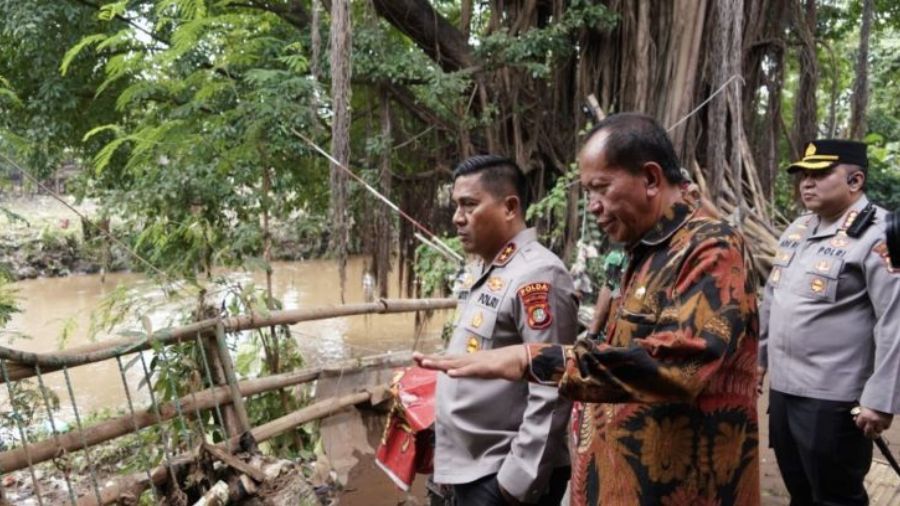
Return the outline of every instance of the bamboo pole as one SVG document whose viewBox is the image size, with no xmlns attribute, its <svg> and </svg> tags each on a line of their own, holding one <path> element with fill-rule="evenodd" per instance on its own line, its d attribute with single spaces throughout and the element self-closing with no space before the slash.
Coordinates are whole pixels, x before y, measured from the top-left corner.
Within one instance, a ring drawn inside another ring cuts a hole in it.
<svg viewBox="0 0 900 506">
<path fill-rule="evenodd" d="M 152 348 L 152 343 L 169 344 L 192 338 L 198 333 L 205 334 L 213 331 L 215 325 L 221 322 L 227 333 L 278 325 L 289 325 L 304 321 L 365 314 L 382 314 L 437 310 L 454 308 L 457 301 L 451 298 L 434 298 L 430 299 L 382 299 L 369 303 L 335 305 L 271 312 L 266 315 L 253 314 L 221 319 L 209 319 L 179 327 L 155 331 L 149 338 L 120 338 L 78 347 L 60 353 L 40 353 L 28 352 L 0 346 L 0 357 L 15 363 L 8 364 L 9 380 L 17 380 L 35 376 L 33 365 L 40 365 L 43 374 L 61 369 L 64 365 L 70 368 L 100 361 Z"/>
<path fill-rule="evenodd" d="M 11 450 L 0 453 L 0 468 L 6 473 L 25 468 L 29 465 L 29 455 L 33 465 L 67 453 L 83 449 L 86 445 L 90 447 L 158 423 L 153 407 L 134 412 L 134 418 L 129 414 L 99 423 L 85 429 L 83 433 L 74 431 Z M 237 386 L 241 396 L 245 397 L 316 380 L 324 373 L 339 370 L 348 373 L 372 367 L 395 367 L 411 364 L 411 352 L 375 355 L 356 360 L 344 361 L 336 364 L 304 369 L 298 371 L 240 382 Z M 187 395 L 178 400 L 184 412 L 211 408 L 218 404 L 230 404 L 232 393 L 229 387 L 223 386 Z M 177 417 L 176 403 L 172 401 L 159 405 L 161 422 Z M 236 445 L 240 433 L 232 438 Z"/>
<path fill-rule="evenodd" d="M 238 424 L 229 428 L 229 437 L 239 436 L 251 428 L 248 416 L 239 387 L 231 356 L 227 347 L 225 331 L 223 326 L 220 324 L 216 326 L 215 337 L 217 348 L 218 360 L 224 374 L 229 390 L 231 404 L 236 414 Z"/>
<path fill-rule="evenodd" d="M 202 349 L 200 352 L 205 354 L 209 369 L 210 381 L 213 386 L 218 387 L 226 385 L 226 377 L 221 359 L 220 360 L 219 340 L 215 334 L 207 334 L 201 337 Z M 222 419 L 223 428 L 230 437 L 239 431 L 241 426 L 240 420 L 233 405 L 229 403 L 218 402 L 221 406 L 220 410 Z M 234 398 L 233 394 L 230 399 Z"/>
<path fill-rule="evenodd" d="M 295 427 L 324 417 L 348 407 L 363 403 L 378 397 L 375 391 L 388 389 L 388 385 L 380 385 L 368 391 L 348 394 L 338 398 L 333 398 L 310 405 L 251 430 L 251 433 L 257 442 L 265 441 Z M 146 472 L 138 473 L 115 480 L 100 491 L 101 501 L 98 505 L 96 495 L 87 494 L 78 499 L 77 506 L 98 506 L 115 503 L 126 493 L 136 498 L 152 484 L 156 486 L 164 485 L 170 477 L 165 466 L 161 465 L 153 469 L 148 480 Z M 182 454 L 173 459 L 173 465 L 178 465 L 190 461 L 193 457 Z M 238 444 L 239 437 L 228 442 L 234 447 Z M 216 448 L 224 448 L 224 443 L 219 443 Z"/>
</svg>

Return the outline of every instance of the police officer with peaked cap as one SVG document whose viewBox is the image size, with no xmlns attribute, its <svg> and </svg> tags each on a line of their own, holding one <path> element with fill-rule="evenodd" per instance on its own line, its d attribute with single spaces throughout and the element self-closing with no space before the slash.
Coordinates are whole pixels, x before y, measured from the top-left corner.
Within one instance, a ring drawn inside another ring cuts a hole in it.
<svg viewBox="0 0 900 506">
<path fill-rule="evenodd" d="M 804 157 L 787 168 L 798 180 L 799 196 L 809 212 L 796 219 L 781 236 L 761 307 L 760 384 L 767 370 L 770 378 L 770 441 L 793 505 L 832 504 L 850 505 L 869 503 L 862 481 L 871 465 L 872 439 L 890 426 L 893 414 L 900 412 L 900 271 L 892 268 L 885 240 L 885 210 L 872 204 L 864 193 L 868 163 L 865 144 L 843 140 L 817 140 L 807 144 Z M 851 409 L 858 406 L 858 415 L 851 416 Z"/>
<path fill-rule="evenodd" d="M 577 306 L 571 277 L 561 260 L 537 241 L 534 228 L 526 228 L 524 214 L 527 207 L 525 177 L 512 160 L 483 154 L 460 163 L 454 171 L 453 200 L 456 206 L 453 221 L 464 249 L 479 260 L 469 266 L 457 310 L 456 327 L 448 346 L 448 353 L 456 354 L 525 343 L 572 343 L 575 339 Z M 502 380 L 456 379 L 440 374 L 436 392 L 436 444 L 434 464 L 434 482 L 452 486 L 458 506 L 521 504 L 559 505 L 570 473 L 565 431 L 572 403 L 558 397 L 557 388 Z"/>
</svg>

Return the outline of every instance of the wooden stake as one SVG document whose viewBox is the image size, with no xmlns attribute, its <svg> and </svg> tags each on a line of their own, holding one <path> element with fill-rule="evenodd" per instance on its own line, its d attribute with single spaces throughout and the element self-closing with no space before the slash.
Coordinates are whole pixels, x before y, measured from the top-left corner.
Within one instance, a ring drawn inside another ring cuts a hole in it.
<svg viewBox="0 0 900 506">
<path fill-rule="evenodd" d="M 207 452 L 215 458 L 232 468 L 251 477 L 258 483 L 263 483 L 266 477 L 263 471 L 241 460 L 237 457 L 228 453 L 219 447 L 211 445 L 204 441 L 201 445 L 202 450 Z"/>
</svg>

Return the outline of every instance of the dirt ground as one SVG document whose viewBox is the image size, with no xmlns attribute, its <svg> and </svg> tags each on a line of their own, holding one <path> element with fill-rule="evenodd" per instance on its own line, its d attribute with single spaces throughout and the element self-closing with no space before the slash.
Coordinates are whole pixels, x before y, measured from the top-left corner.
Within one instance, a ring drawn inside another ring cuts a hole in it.
<svg viewBox="0 0 900 506">
<path fill-rule="evenodd" d="M 372 456 L 362 456 L 359 463 L 351 472 L 348 484 L 340 496 L 340 504 L 352 506 L 389 506 L 426 504 L 424 500 L 424 486 L 425 478 L 422 474 L 418 476 L 410 493 L 405 493 L 397 489 L 387 477 L 375 464 Z M 768 395 L 762 395 L 759 401 L 760 429 L 760 465 L 762 506 L 783 506 L 789 504 L 789 498 L 778 470 L 773 451 L 769 447 L 767 410 L 768 406 Z M 894 425 L 884 434 L 894 455 L 900 454 L 900 422 Z M 876 448 L 875 459 L 883 459 Z M 377 441 L 372 440 L 373 445 L 377 445 Z"/>
<path fill-rule="evenodd" d="M 763 505 L 789 505 L 789 498 L 777 466 L 774 453 L 769 447 L 768 426 L 768 395 L 762 395 L 759 401 L 758 408 L 760 420 L 761 493 Z M 900 454 L 900 423 L 896 419 L 889 430 L 885 431 L 884 436 L 887 441 L 892 452 L 896 456 Z M 875 461 L 884 461 L 884 458 L 876 447 L 873 453 Z"/>
</svg>

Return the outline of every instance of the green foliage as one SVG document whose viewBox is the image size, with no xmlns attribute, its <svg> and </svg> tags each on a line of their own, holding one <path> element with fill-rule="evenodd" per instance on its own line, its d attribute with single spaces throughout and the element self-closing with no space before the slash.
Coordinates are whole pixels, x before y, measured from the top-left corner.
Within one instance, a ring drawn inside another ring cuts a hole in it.
<svg viewBox="0 0 900 506">
<path fill-rule="evenodd" d="M 416 278 L 420 283 L 420 296 L 425 297 L 445 295 L 451 293 L 454 281 L 459 274 L 461 265 L 455 260 L 449 258 L 431 247 L 421 243 L 416 250 L 416 257 L 414 268 Z M 461 255 L 464 255 L 459 237 L 442 237 L 441 240 L 453 250 Z"/>
<path fill-rule="evenodd" d="M 68 47 L 57 68 L 68 77 L 83 67 L 89 57 L 97 60 L 92 66 L 103 80 L 93 86 L 95 99 L 113 103 L 109 122 L 88 121 L 80 136 L 85 145 L 99 145 L 91 158 L 93 172 L 87 172 L 79 187 L 80 195 L 100 198 L 110 211 L 124 217 L 127 227 L 137 231 L 132 238 L 141 254 L 175 274 L 191 276 L 199 272 L 209 273 L 214 264 L 237 265 L 262 253 L 261 215 L 286 216 L 301 210 L 312 217 L 325 212 L 328 194 L 321 191 L 327 183 L 327 166 L 307 157 L 307 148 L 291 131 L 312 132 L 328 114 L 318 83 L 309 77 L 304 35 L 272 12 L 233 5 L 229 0 L 201 2 L 191 0 L 102 2 L 89 31 Z M 267 195 L 262 193 L 264 170 L 272 177 Z M 134 18 L 140 12 L 140 21 L 123 25 L 121 17 Z"/>
<path fill-rule="evenodd" d="M 866 185 L 866 193 L 869 198 L 879 205 L 891 211 L 900 210 L 900 194 L 897 190 L 900 186 L 900 141 L 887 142 L 880 134 L 870 134 L 865 140 L 869 145 L 868 152 L 870 163 Z"/>
<path fill-rule="evenodd" d="M 10 287 L 8 278 L 6 273 L 0 270 L 0 328 L 1 330 L 11 319 L 14 313 L 19 312 L 16 302 L 15 295 L 15 290 Z"/>
<path fill-rule="evenodd" d="M 304 365 L 304 360 L 288 327 L 284 325 L 244 332 L 230 337 L 230 348 L 235 350 L 235 368 L 238 375 L 245 378 L 260 377 L 298 369 Z M 248 399 L 246 405 L 251 425 L 257 426 L 301 408 L 310 401 L 309 393 L 302 387 L 293 390 L 291 394 L 279 391 L 267 392 Z M 255 314 L 266 315 L 272 310 L 281 309 L 280 300 L 270 300 L 266 292 L 250 284 L 229 287 L 228 311 L 232 314 Z M 273 453 L 283 455 L 294 452 L 307 453 L 314 441 L 310 434 L 300 431 L 279 436 L 267 442 L 266 448 Z M 294 445 L 295 441 L 301 443 L 299 448 Z"/>
<path fill-rule="evenodd" d="M 21 105 L 22 103 L 18 96 L 16 94 L 10 87 L 10 82 L 1 75 L 0 76 L 0 99 L 6 100 L 14 105 Z"/>
<path fill-rule="evenodd" d="M 52 173 L 62 160 L 96 148 L 96 143 L 81 144 L 80 139 L 93 124 L 110 122 L 117 113 L 108 99 L 95 97 L 93 91 L 103 79 L 97 66 L 81 58 L 75 58 L 68 62 L 67 75 L 60 75 L 59 68 L 65 53 L 87 33 L 97 29 L 102 23 L 95 18 L 95 11 L 77 2 L 48 2 L 40 0 L 0 0 L 0 73 L 7 81 L 0 84 L 0 146 L 7 154 L 14 153 L 40 178 Z"/>
<path fill-rule="evenodd" d="M 564 175 L 556 180 L 551 189 L 544 198 L 530 205 L 525 218 L 531 222 L 542 220 L 550 224 L 549 230 L 544 238 L 545 244 L 551 245 L 551 249 L 558 244 L 563 238 L 565 231 L 569 194 L 570 189 L 578 180 L 578 169 L 576 164 L 572 163 Z"/>
<path fill-rule="evenodd" d="M 35 384 L 30 380 L 21 380 L 8 383 L 8 394 L 0 405 L 0 428 L 15 434 L 18 440 L 20 426 L 29 439 L 49 433 L 49 425 L 45 427 L 42 422 L 48 421 L 47 408 L 49 402 L 49 409 L 54 412 L 59 410 L 60 406 L 59 397 L 48 387 Z"/>
<path fill-rule="evenodd" d="M 494 65 L 520 67 L 526 69 L 533 78 L 545 78 L 549 76 L 555 61 L 571 54 L 574 49 L 571 36 L 582 28 L 591 28 L 601 30 L 608 30 L 614 28 L 619 18 L 604 5 L 586 0 L 573 0 L 561 17 L 543 28 L 534 28 L 522 33 L 513 35 L 505 30 L 498 31 L 481 39 L 477 52 L 482 59 Z"/>
</svg>

